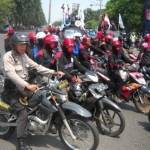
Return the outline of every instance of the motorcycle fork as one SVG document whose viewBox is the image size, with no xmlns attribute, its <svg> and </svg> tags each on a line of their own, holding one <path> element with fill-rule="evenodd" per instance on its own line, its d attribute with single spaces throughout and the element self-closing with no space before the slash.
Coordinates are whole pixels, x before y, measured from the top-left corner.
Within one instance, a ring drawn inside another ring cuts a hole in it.
<svg viewBox="0 0 150 150">
<path fill-rule="evenodd" d="M 73 140 L 76 140 L 77 138 L 73 133 L 70 127 L 66 117 L 60 106 L 57 106 L 57 108 L 62 118 L 64 124 L 68 130 Z"/>
<path fill-rule="evenodd" d="M 98 107 L 96 107 L 95 111 L 94 109 L 94 115 L 96 113 L 96 109 L 98 109 L 100 112 L 102 116 L 102 120 L 103 120 L 105 125 L 107 125 L 107 121 L 105 117 L 105 115 L 103 111 L 104 105 L 103 107 L 103 103 L 98 104 Z M 95 119 L 100 121 L 101 122 L 102 122 L 101 119 L 95 116 L 94 117 Z M 109 112 L 108 113 L 107 111 L 108 115 L 110 115 Z"/>
<path fill-rule="evenodd" d="M 143 100 L 140 95 L 138 89 L 136 92 L 138 95 L 139 99 L 142 105 L 143 104 L 144 104 Z"/>
<path fill-rule="evenodd" d="M 64 112 L 63 111 L 60 106 L 57 102 L 55 98 L 56 97 L 52 97 L 52 99 L 56 107 L 57 108 L 60 115 L 62 119 L 64 124 L 68 130 L 73 140 L 76 140 L 77 138 L 73 133 L 70 127 Z"/>
</svg>

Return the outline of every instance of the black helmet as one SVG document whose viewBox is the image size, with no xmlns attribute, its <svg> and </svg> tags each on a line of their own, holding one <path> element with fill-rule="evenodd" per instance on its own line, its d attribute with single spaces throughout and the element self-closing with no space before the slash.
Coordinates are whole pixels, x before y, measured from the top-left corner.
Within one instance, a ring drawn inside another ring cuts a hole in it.
<svg viewBox="0 0 150 150">
<path fill-rule="evenodd" d="M 18 44 L 29 44 L 29 41 L 28 36 L 20 33 L 15 33 L 12 38 L 12 43 L 13 45 Z"/>
</svg>

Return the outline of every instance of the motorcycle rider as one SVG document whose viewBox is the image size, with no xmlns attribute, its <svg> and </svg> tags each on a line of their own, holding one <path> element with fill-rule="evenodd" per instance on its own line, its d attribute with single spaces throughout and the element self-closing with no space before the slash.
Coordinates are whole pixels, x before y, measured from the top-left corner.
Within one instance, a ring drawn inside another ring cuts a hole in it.
<svg viewBox="0 0 150 150">
<path fill-rule="evenodd" d="M 71 72 L 71 71 L 76 69 L 77 70 L 83 74 L 88 70 L 88 69 L 83 66 L 78 60 L 76 56 L 75 57 L 73 53 L 74 47 L 74 43 L 75 45 L 74 39 L 69 38 L 65 38 L 63 41 L 63 53 L 61 57 L 60 58 L 59 60 L 58 58 L 58 64 L 57 62 L 58 66 L 57 65 L 58 69 L 59 70 L 60 70 L 64 72 L 65 74 L 65 78 L 70 81 L 72 82 L 73 80 L 73 82 L 77 81 L 77 76 L 73 74 L 73 76 Z"/>
<path fill-rule="evenodd" d="M 36 43 L 36 33 L 34 32 L 29 32 L 28 36 L 29 40 L 29 49 L 28 53 L 29 57 L 33 59 L 34 61 L 36 57 L 36 54 L 38 50 Z"/>
<path fill-rule="evenodd" d="M 115 91 L 119 92 L 118 86 L 119 88 L 122 83 L 122 80 L 119 74 L 119 68 L 120 70 L 122 66 L 123 68 L 124 63 L 127 63 L 132 64 L 132 61 L 127 57 L 124 54 L 121 48 L 121 44 L 119 40 L 116 38 L 115 37 L 112 41 L 112 53 L 108 58 L 108 73 L 112 81 L 110 86 L 111 86 L 115 93 L 117 92 Z M 118 92 L 117 94 L 119 94 Z"/>
<path fill-rule="evenodd" d="M 14 112 L 18 115 L 17 122 L 17 132 L 18 150 L 31 150 L 31 147 L 27 144 L 25 143 L 26 135 L 27 117 L 27 112 L 26 108 L 20 101 L 20 97 L 25 96 L 26 96 L 30 97 L 29 102 L 30 103 L 35 105 L 39 102 L 43 101 L 44 102 L 45 101 L 47 105 L 47 107 L 51 108 L 51 104 L 46 102 L 49 102 L 44 100 L 46 100 L 46 93 L 40 90 L 38 90 L 39 88 L 37 84 L 33 84 L 28 82 L 29 78 L 29 70 L 32 69 L 36 69 L 38 73 L 39 73 L 46 76 L 53 75 L 58 75 L 62 76 L 65 74 L 62 72 L 56 72 L 53 70 L 48 69 L 36 63 L 27 56 L 26 51 L 28 47 L 29 40 L 28 40 L 27 36 L 17 33 L 15 34 L 14 34 L 12 38 L 13 50 L 12 50 L 8 52 L 4 55 L 3 60 L 4 73 L 6 77 L 4 89 L 2 96 L 5 101 L 11 105 L 13 112 Z"/>
<path fill-rule="evenodd" d="M 142 44 L 142 48 L 140 53 L 139 54 L 138 59 L 140 59 L 141 58 L 140 66 L 141 64 L 141 66 L 145 66 L 149 67 L 150 65 L 150 34 L 146 34 L 144 37 L 144 43 Z M 142 58 L 140 57 L 142 56 Z M 142 55 L 143 54 L 143 57 Z"/>
<path fill-rule="evenodd" d="M 58 54 L 59 55 L 61 56 L 62 50 L 61 52 L 61 48 L 59 48 L 58 41 L 58 39 L 56 35 L 47 35 L 44 39 L 44 48 L 38 51 L 37 58 L 37 62 L 42 65 L 48 68 L 55 69 L 56 69 L 56 64 L 55 64 L 57 60 L 59 57 L 57 59 Z"/>
<path fill-rule="evenodd" d="M 12 37 L 15 32 L 15 31 L 12 26 L 9 26 L 7 30 L 7 36 L 5 40 L 4 39 L 4 43 L 5 47 L 4 45 L 5 49 L 6 52 L 12 50 L 12 45 L 11 41 Z"/>
</svg>

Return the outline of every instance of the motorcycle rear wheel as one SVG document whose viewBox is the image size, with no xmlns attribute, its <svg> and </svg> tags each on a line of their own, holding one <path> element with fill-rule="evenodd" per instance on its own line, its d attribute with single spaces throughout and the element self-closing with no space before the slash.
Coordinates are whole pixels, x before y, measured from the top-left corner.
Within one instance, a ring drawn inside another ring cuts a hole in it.
<svg viewBox="0 0 150 150">
<path fill-rule="evenodd" d="M 137 93 L 135 93 L 133 97 L 133 101 L 138 112 L 148 114 L 150 110 L 150 98 L 147 94 L 139 92 L 138 90 Z"/>
<path fill-rule="evenodd" d="M 150 123 L 150 111 L 148 114 L 148 119 Z"/>
</svg>

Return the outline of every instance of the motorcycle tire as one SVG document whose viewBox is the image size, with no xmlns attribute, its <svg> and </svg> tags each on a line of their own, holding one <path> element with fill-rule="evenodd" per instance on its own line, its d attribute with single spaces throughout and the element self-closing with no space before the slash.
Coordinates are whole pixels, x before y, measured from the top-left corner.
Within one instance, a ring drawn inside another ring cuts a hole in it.
<svg viewBox="0 0 150 150">
<path fill-rule="evenodd" d="M 100 132 L 101 133 L 108 136 L 113 137 L 117 137 L 124 131 L 125 127 L 125 119 L 122 113 L 122 112 L 119 111 L 110 107 L 104 107 L 104 109 L 100 111 L 98 109 L 96 112 L 96 123 L 97 127 Z M 118 120 L 119 118 L 120 124 L 115 123 L 115 116 L 114 116 L 116 113 Z M 119 126 L 116 130 L 113 131 L 112 128 L 113 128 L 116 126 L 114 125 Z M 110 112 L 114 113 L 113 114 L 113 116 L 111 116 Z"/>
<path fill-rule="evenodd" d="M 7 139 L 12 135 L 15 129 L 15 127 L 6 127 L 0 126 L 0 138 Z M 6 116 L 1 114 L 0 117 L 0 121 L 3 122 L 7 122 L 7 120 Z"/>
<path fill-rule="evenodd" d="M 148 119 L 150 123 L 150 111 L 148 114 Z"/>
<path fill-rule="evenodd" d="M 70 134 L 68 133 L 65 135 L 64 134 L 64 130 L 66 127 L 63 122 L 62 122 L 58 128 L 58 132 L 61 140 L 67 150 L 82 149 L 92 150 L 96 150 L 99 144 L 99 136 L 98 131 L 92 122 L 87 119 L 77 115 L 68 115 L 70 116 L 66 116 L 68 123 L 73 132 L 76 137 L 77 135 L 77 140 L 81 140 L 80 144 L 77 145 L 80 147 L 75 147 L 75 142 L 76 140 L 73 140 L 73 144 L 72 145 L 66 140 L 65 136 L 67 135 Z M 81 139 L 85 136 L 86 137 L 87 137 L 86 133 L 84 132 L 86 132 L 86 128 L 90 128 L 89 129 L 92 134 L 93 140 L 91 139 L 91 137 L 89 142 L 88 143 L 85 137 L 85 139 Z M 82 132 L 80 136 L 80 132 L 81 128 L 84 130 Z M 81 122 L 81 126 L 77 127 L 78 124 L 79 126 Z M 91 141 L 94 141 L 92 143 L 91 145 Z M 85 125 L 84 129 L 83 126 L 83 125 Z M 90 144 L 91 146 L 87 145 Z M 78 128 L 77 129 L 77 130 L 74 129 Z M 87 148 L 84 147 L 86 146 Z"/>
<path fill-rule="evenodd" d="M 133 99 L 134 104 L 136 109 L 137 109 L 137 111 L 141 113 L 148 114 L 150 110 L 150 98 L 147 94 L 138 92 L 134 94 Z M 141 101 L 142 99 L 143 103 Z"/>
</svg>

